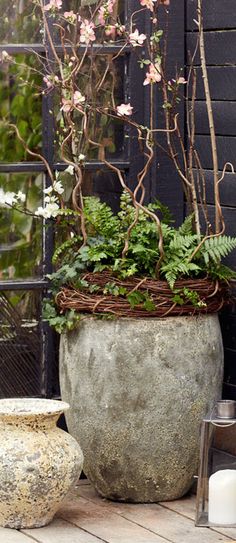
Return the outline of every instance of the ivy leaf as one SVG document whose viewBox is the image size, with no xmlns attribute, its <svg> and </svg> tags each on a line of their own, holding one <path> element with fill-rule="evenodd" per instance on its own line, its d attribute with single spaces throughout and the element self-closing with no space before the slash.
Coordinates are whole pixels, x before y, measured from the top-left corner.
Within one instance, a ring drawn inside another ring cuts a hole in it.
<svg viewBox="0 0 236 543">
<path fill-rule="evenodd" d="M 89 248 L 88 246 L 84 246 L 79 249 L 80 259 L 85 262 L 89 260 Z"/>
<path fill-rule="evenodd" d="M 156 309 L 156 307 L 153 301 L 149 298 L 147 298 L 143 304 L 144 309 L 147 311 L 155 311 Z"/>
<path fill-rule="evenodd" d="M 73 284 L 75 288 L 82 290 L 89 287 L 89 283 L 85 280 L 79 278 L 79 279 L 74 282 Z"/>
<path fill-rule="evenodd" d="M 99 286 L 96 284 L 90 284 L 89 287 L 89 291 L 92 295 L 92 293 L 96 293 L 99 289 Z"/>
<path fill-rule="evenodd" d="M 132 309 L 136 306 L 143 302 L 144 299 L 144 295 L 141 293 L 137 291 L 136 291 L 129 293 L 127 296 L 127 300 L 128 300 L 130 304 Z"/>
<path fill-rule="evenodd" d="M 184 305 L 185 302 L 183 298 L 180 294 L 175 294 L 175 295 L 172 299 L 173 302 L 181 306 Z"/>
<path fill-rule="evenodd" d="M 98 262 L 102 260 L 107 258 L 107 254 L 103 251 L 99 252 L 96 253 L 92 254 L 91 255 L 91 251 L 89 257 L 91 262 Z"/>
</svg>

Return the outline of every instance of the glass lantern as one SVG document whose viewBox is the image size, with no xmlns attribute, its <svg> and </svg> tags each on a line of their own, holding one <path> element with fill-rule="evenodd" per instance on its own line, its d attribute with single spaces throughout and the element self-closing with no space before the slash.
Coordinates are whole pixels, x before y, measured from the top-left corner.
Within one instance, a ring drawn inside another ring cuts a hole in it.
<svg viewBox="0 0 236 543">
<path fill-rule="evenodd" d="M 221 451 L 214 449 L 214 442 L 216 434 L 216 430 L 220 428 L 221 437 L 224 443 L 225 429 L 236 425 L 235 400 L 220 400 L 215 406 L 212 412 L 203 419 L 201 427 L 200 446 L 200 460 L 197 487 L 195 526 L 215 526 L 236 527 L 236 458 L 234 455 L 222 450 Z M 235 428 L 235 449 L 236 447 L 236 426 Z M 219 453 L 224 456 L 219 459 Z"/>
</svg>

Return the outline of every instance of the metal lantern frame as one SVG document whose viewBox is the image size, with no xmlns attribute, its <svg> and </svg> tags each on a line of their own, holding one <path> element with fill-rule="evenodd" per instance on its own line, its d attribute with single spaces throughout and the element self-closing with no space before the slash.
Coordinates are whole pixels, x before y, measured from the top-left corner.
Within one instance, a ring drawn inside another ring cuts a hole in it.
<svg viewBox="0 0 236 543">
<path fill-rule="evenodd" d="M 214 409 L 212 413 L 208 414 L 203 420 L 201 425 L 200 440 L 200 458 L 197 487 L 196 506 L 195 525 L 198 527 L 205 527 L 218 526 L 208 521 L 208 492 L 209 472 L 212 466 L 212 455 L 211 446 L 216 428 L 228 428 L 236 424 L 236 418 L 221 418 L 217 417 Z M 236 523 L 232 525 L 223 526 L 225 527 L 236 527 Z"/>
</svg>

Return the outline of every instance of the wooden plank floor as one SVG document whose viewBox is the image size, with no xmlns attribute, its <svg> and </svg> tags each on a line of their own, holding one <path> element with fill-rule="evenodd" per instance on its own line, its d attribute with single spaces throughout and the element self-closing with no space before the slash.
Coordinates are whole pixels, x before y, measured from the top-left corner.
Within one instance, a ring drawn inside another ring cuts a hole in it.
<svg viewBox="0 0 236 543">
<path fill-rule="evenodd" d="M 81 481 L 59 511 L 53 522 L 48 527 L 18 531 L 0 528 L 0 543 L 7 543 L 135 543 L 199 543 L 236 542 L 236 528 L 198 528 L 194 526 L 195 502 L 195 496 L 189 496 L 173 502 L 163 502 L 159 504 L 142 505 L 124 504 L 111 502 L 99 497 L 87 481 Z"/>
</svg>

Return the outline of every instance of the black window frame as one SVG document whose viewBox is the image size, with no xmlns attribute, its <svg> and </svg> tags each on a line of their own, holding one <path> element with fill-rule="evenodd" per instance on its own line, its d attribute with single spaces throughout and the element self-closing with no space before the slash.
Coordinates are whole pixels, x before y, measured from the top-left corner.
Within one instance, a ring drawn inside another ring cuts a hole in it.
<svg viewBox="0 0 236 543">
<path fill-rule="evenodd" d="M 46 296 L 49 284 L 47 277 L 52 271 L 52 257 L 54 249 L 53 234 L 53 226 L 42 230 L 42 277 L 30 280 L 0 280 L 0 292 L 19 290 L 37 290 Z M 59 392 L 54 376 L 57 363 L 57 353 L 55 337 L 55 333 L 43 319 L 40 314 L 40 329 L 42 344 L 42 386 L 38 396 L 57 397 Z M 137 64 L 137 60 L 129 45 L 122 49 L 122 55 L 125 59 L 124 93 L 125 99 L 137 105 L 141 111 L 140 123 L 143 123 L 144 103 L 144 93 L 142 89 L 141 76 Z M 53 99 L 51 95 L 45 93 L 42 97 L 42 154 L 46 159 L 53 173 L 57 171 L 63 171 L 68 165 L 63 162 L 54 162 L 54 134 L 53 117 L 50 112 L 53 108 Z M 41 162 L 28 161 L 16 163 L 0 163 L 0 173 L 12 173 L 43 172 L 45 180 L 45 188 L 51 184 L 45 165 Z M 53 53 L 50 49 L 50 44 L 46 42 L 45 44 L 36 43 L 32 44 L 25 43 L 21 44 L 6 44 L 0 45 L 0 55 L 4 50 L 10 55 L 22 53 L 29 55 L 33 53 L 44 55 L 46 46 L 48 62 L 53 61 Z M 120 169 L 124 171 L 128 180 L 132 178 L 140 165 L 136 163 L 132 166 L 131 158 L 134 154 L 133 144 L 124 137 L 124 157 L 120 159 L 112 159 L 111 162 Z M 119 44 L 108 44 L 106 45 L 92 45 L 99 55 L 103 55 L 107 53 L 116 53 L 121 49 Z M 103 161 L 96 160 L 85 162 L 85 169 L 93 171 L 104 168 Z M 135 0 L 127 0 L 125 4 L 125 21 L 129 20 L 130 15 L 137 6 Z M 145 15 L 141 13 L 139 24 L 140 30 L 145 31 Z M 62 46 L 56 44 L 55 49 L 59 56 L 63 51 Z M 79 46 L 78 52 L 83 51 L 86 46 Z"/>
</svg>

